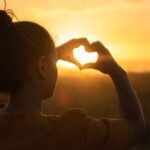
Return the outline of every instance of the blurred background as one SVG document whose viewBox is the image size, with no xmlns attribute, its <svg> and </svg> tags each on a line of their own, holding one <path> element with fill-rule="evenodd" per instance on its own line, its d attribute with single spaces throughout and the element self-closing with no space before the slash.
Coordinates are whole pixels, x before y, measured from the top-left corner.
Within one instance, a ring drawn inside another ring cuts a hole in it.
<svg viewBox="0 0 150 150">
<path fill-rule="evenodd" d="M 150 150 L 150 1 L 148 0 L 73 0 L 32 0 L 7 0 L 7 8 L 12 9 L 20 21 L 25 20 L 33 21 L 39 23 L 47 29 L 53 38 L 57 46 L 73 38 L 87 37 L 91 43 L 96 40 L 100 40 L 110 51 L 119 64 L 127 71 L 130 79 L 141 101 L 146 119 L 147 130 L 144 138 L 138 145 L 130 150 Z M 68 108 L 77 107 L 86 109 L 89 115 L 99 118 L 104 117 L 108 118 L 109 117 L 115 118 L 119 116 L 117 97 L 114 87 L 110 78 L 94 70 L 88 70 L 80 71 L 77 66 L 70 63 L 59 60 L 57 63 L 59 74 L 58 81 L 55 92 L 54 97 L 43 104 L 43 109 L 44 113 L 53 114 L 59 114 Z M 0 107 L 2 108 L 9 98 L 9 96 L 5 94 L 0 94 Z M 3 0 L 0 0 L 0 8 L 3 10 L 4 6 Z"/>
</svg>

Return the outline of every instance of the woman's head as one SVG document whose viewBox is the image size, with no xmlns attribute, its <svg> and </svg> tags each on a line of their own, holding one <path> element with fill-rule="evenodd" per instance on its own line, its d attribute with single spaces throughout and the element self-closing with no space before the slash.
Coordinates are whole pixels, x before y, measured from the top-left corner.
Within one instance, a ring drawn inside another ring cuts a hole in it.
<svg viewBox="0 0 150 150">
<path fill-rule="evenodd" d="M 55 46 L 53 41 L 48 32 L 41 26 L 35 23 L 31 22 L 24 21 L 16 22 L 12 22 L 12 20 L 5 11 L 0 11 L 0 91 L 6 92 L 15 93 L 21 89 L 24 85 L 29 83 L 36 79 L 36 81 L 40 82 L 40 86 L 46 90 L 43 94 L 47 95 L 48 90 L 52 94 L 55 84 L 57 76 L 57 70 L 55 65 L 56 61 Z"/>
</svg>

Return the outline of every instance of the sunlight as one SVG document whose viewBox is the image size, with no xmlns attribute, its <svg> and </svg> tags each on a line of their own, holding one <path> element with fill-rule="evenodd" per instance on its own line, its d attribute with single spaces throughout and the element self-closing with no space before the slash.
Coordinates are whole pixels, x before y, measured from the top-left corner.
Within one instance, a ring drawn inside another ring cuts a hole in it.
<svg viewBox="0 0 150 150">
<path fill-rule="evenodd" d="M 81 65 L 83 65 L 87 63 L 95 63 L 97 61 L 98 57 L 98 56 L 97 52 L 90 52 L 90 53 L 86 51 L 84 46 L 80 46 L 79 48 L 75 48 L 73 52 L 75 58 L 79 61 Z"/>
<path fill-rule="evenodd" d="M 58 60 L 57 63 L 57 67 L 62 68 L 67 68 L 74 69 L 78 69 L 78 67 L 72 63 L 66 61 L 60 60 Z"/>
<path fill-rule="evenodd" d="M 28 13 L 26 13 L 26 7 L 19 7 L 26 5 L 26 0 L 19 1 L 15 0 L 15 1 L 8 0 L 9 8 L 13 8 L 17 16 L 22 20 L 27 20 L 32 21 L 38 23 L 47 29 L 50 34 L 55 42 L 56 46 L 58 46 L 72 39 L 80 38 L 84 37 L 88 39 L 91 43 L 95 41 L 101 41 L 110 51 L 119 64 L 121 61 L 124 68 L 125 65 L 127 71 L 135 71 L 135 67 L 137 71 L 150 71 L 150 43 L 150 29 L 149 31 L 150 21 L 149 17 L 150 15 L 150 0 L 121 0 L 117 2 L 117 0 L 95 0 L 94 2 L 89 0 L 85 5 L 85 1 L 71 1 L 67 0 L 63 1 L 58 1 L 46 0 L 43 4 L 42 0 L 32 1 L 29 4 Z M 69 63 L 65 62 L 65 64 L 59 63 L 59 66 L 63 66 L 63 68 L 72 68 Z M 0 5 L 3 7 L 3 0 Z M 137 68 L 137 63 L 141 64 Z M 131 61 L 132 65 L 129 65 Z"/>
</svg>

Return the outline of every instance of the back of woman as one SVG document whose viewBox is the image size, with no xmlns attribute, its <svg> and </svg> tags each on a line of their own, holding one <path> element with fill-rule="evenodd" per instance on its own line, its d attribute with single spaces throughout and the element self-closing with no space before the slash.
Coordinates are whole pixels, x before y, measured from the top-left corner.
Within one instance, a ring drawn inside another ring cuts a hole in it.
<svg viewBox="0 0 150 150">
<path fill-rule="evenodd" d="M 72 40 L 56 48 L 54 42 L 48 32 L 41 25 L 27 21 L 23 21 L 13 22 L 11 17 L 4 10 L 0 10 L 0 92 L 6 92 L 10 94 L 10 100 L 2 113 L 0 113 L 0 150 L 28 150 L 32 149 L 39 150 L 100 150 L 100 149 L 107 150 L 123 150 L 140 138 L 144 130 L 144 118 L 140 102 L 129 81 L 125 71 L 118 65 L 109 52 L 100 42 L 95 42 L 90 44 L 86 38 Z M 54 92 L 57 79 L 57 69 L 56 65 L 57 59 L 63 59 L 74 63 L 82 69 L 89 68 L 95 69 L 110 76 L 117 90 L 119 97 L 119 103 L 121 119 L 104 119 L 100 118 L 98 119 L 88 116 L 84 110 L 78 109 L 71 109 L 59 116 L 51 116 L 42 114 L 42 102 L 46 99 L 51 98 Z M 89 64 L 81 67 L 77 62 L 73 56 L 73 48 L 80 46 L 81 44 L 93 51 L 97 51 L 99 57 L 95 64 Z"/>
</svg>

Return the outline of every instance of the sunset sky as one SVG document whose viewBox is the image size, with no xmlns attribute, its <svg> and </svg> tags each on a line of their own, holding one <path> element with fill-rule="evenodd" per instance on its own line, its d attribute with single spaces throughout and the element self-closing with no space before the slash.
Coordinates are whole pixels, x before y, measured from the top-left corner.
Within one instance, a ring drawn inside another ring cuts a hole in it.
<svg viewBox="0 0 150 150">
<path fill-rule="evenodd" d="M 99 40 L 105 44 L 110 50 L 119 63 L 128 71 L 150 71 L 150 0 L 7 0 L 7 8 L 12 9 L 20 20 L 28 20 L 37 22 L 44 26 L 51 34 L 57 45 L 58 45 L 72 38 L 87 37 L 91 41 Z M 3 1 L 1 0 L 0 6 L 3 8 Z"/>
</svg>

